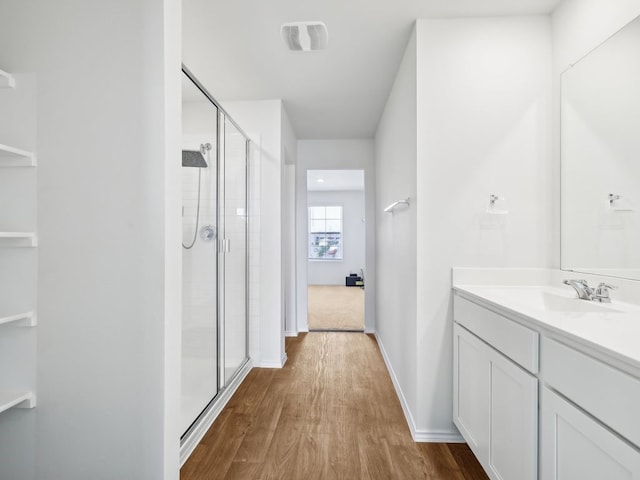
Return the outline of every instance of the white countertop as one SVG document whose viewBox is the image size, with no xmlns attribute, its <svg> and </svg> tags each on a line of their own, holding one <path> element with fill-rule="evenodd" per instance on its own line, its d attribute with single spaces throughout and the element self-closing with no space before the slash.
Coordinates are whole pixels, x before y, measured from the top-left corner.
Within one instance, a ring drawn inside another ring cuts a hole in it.
<svg viewBox="0 0 640 480">
<path fill-rule="evenodd" d="M 622 367 L 640 377 L 640 306 L 614 300 L 602 308 L 595 302 L 575 299 L 579 302 L 585 302 L 584 308 L 592 311 L 573 312 L 551 311 L 545 308 L 541 299 L 545 293 L 565 299 L 574 299 L 576 293 L 569 288 L 559 288 L 545 285 L 539 286 L 518 286 L 466 285 L 456 284 L 452 287 L 458 295 L 479 303 L 500 313 L 509 315 L 537 330 L 550 333 L 552 337 L 561 338 L 595 352 L 600 353 L 599 357 Z"/>
</svg>

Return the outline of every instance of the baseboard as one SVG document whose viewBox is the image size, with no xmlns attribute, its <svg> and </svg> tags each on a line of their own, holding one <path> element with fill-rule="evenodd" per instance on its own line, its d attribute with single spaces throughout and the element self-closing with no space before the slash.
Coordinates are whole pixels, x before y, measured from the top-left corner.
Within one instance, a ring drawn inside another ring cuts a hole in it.
<svg viewBox="0 0 640 480">
<path fill-rule="evenodd" d="M 391 378 L 395 390 L 398 397 L 409 428 L 414 441 L 420 443 L 465 443 L 464 438 L 456 431 L 440 431 L 418 430 L 415 423 L 407 402 L 396 375 L 393 369 L 389 358 L 382 342 L 377 333 L 373 332 L 378 344 L 384 361 Z"/>
<path fill-rule="evenodd" d="M 416 429 L 414 420 L 408 406 L 406 399 L 398 381 L 395 373 L 392 367 L 390 360 L 382 342 L 378 334 L 375 332 L 375 337 L 381 352 L 384 361 L 391 378 L 396 393 L 400 401 L 403 412 L 413 438 L 416 441 L 415 435 Z"/>
<path fill-rule="evenodd" d="M 288 358 L 286 352 L 282 355 L 280 362 L 261 362 L 259 366 L 257 367 L 262 368 L 283 368 Z"/>
<path fill-rule="evenodd" d="M 366 328 L 365 326 L 364 333 L 367 334 L 376 334 L 376 332 L 374 328 Z"/>
<path fill-rule="evenodd" d="M 250 358 L 240 370 L 231 383 L 219 393 L 215 400 L 207 409 L 196 425 L 194 425 L 185 438 L 181 441 L 180 452 L 180 466 L 184 464 L 195 449 L 235 392 L 252 368 L 252 363 Z"/>
<path fill-rule="evenodd" d="M 288 337 L 296 337 L 298 336 L 298 332 L 296 331 L 285 331 L 285 336 Z"/>
<path fill-rule="evenodd" d="M 415 442 L 422 443 L 466 443 L 463 437 L 458 432 L 444 431 L 437 431 L 419 430 L 411 433 Z"/>
</svg>

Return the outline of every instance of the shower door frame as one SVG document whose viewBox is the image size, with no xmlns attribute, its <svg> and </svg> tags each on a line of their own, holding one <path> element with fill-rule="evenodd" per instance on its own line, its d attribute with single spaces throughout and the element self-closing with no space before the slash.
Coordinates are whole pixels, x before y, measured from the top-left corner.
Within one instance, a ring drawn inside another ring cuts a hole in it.
<svg viewBox="0 0 640 480">
<path fill-rule="evenodd" d="M 236 378 L 249 360 L 249 262 L 249 187 L 250 183 L 249 174 L 250 139 L 224 109 L 218 106 L 217 135 L 217 187 L 216 191 L 217 197 L 216 225 L 220 233 L 221 218 L 220 213 L 226 211 L 226 143 L 226 121 L 230 122 L 244 138 L 245 144 L 245 170 L 244 174 L 245 180 L 245 197 L 244 201 L 245 215 L 245 233 L 244 237 L 245 253 L 245 358 L 231 375 L 227 379 L 225 356 L 226 358 L 225 332 L 226 310 L 226 255 L 217 255 L 217 283 L 218 293 L 217 297 L 218 339 L 217 351 L 220 360 L 218 364 L 218 392 L 222 391 L 225 387 L 230 385 Z M 225 238 L 217 241 L 218 254 L 227 253 L 230 246 L 230 240 L 226 238 L 226 217 L 223 231 Z"/>
<path fill-rule="evenodd" d="M 186 460 L 209 427 L 214 421 L 222 407 L 218 403 L 226 403 L 237 386 L 238 377 L 247 367 L 250 362 L 249 295 L 249 256 L 250 248 L 249 225 L 250 211 L 249 196 L 250 174 L 250 138 L 218 102 L 183 63 L 181 67 L 182 72 L 205 96 L 217 110 L 216 148 L 216 227 L 219 234 L 221 221 L 224 217 L 225 199 L 224 170 L 226 159 L 224 149 L 225 145 L 224 128 L 226 121 L 230 122 L 245 139 L 245 216 L 246 220 L 245 239 L 245 358 L 229 378 L 225 380 L 225 277 L 225 254 L 229 240 L 216 238 L 216 265 L 217 285 L 216 306 L 217 364 L 216 393 L 186 431 L 181 433 L 181 465 Z"/>
</svg>

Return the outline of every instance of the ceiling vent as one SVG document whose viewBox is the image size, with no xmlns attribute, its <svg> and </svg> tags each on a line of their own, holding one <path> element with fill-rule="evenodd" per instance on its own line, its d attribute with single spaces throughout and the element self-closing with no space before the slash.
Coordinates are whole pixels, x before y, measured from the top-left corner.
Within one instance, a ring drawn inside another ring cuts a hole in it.
<svg viewBox="0 0 640 480">
<path fill-rule="evenodd" d="M 328 32 L 326 26 L 323 22 L 293 22 L 281 25 L 281 35 L 283 40 L 291 51 L 310 51 L 321 50 L 327 47 L 328 41 Z"/>
</svg>

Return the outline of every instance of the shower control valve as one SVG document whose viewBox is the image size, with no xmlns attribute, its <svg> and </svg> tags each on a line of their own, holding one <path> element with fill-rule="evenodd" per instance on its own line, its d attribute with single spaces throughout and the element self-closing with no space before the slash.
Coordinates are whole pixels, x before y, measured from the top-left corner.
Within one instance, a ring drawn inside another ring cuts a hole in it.
<svg viewBox="0 0 640 480">
<path fill-rule="evenodd" d="M 206 225 L 202 226 L 199 233 L 203 241 L 209 242 L 215 240 L 217 236 L 216 228 L 214 226 L 210 225 Z"/>
</svg>

